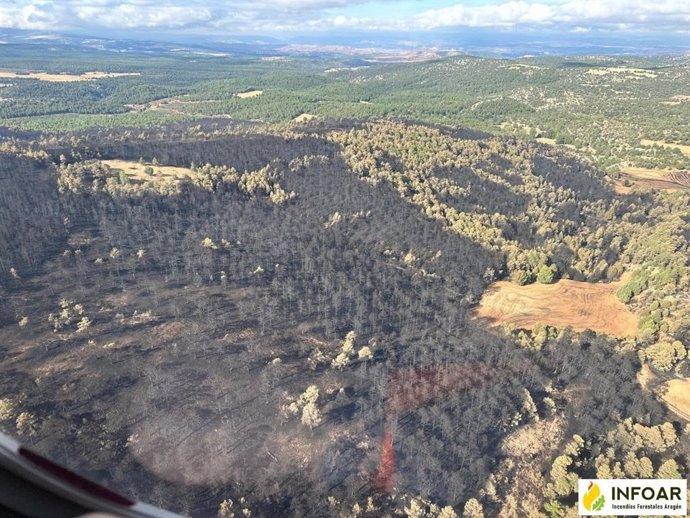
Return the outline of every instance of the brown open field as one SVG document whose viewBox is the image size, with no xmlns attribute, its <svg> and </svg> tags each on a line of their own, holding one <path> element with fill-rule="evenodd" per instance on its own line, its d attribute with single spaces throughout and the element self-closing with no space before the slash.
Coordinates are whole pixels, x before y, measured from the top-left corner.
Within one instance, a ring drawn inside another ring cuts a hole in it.
<svg viewBox="0 0 690 518">
<path fill-rule="evenodd" d="M 674 171 L 669 173 L 668 179 L 676 184 L 688 189 L 690 188 L 690 171 Z"/>
<path fill-rule="evenodd" d="M 638 318 L 621 302 L 617 298 L 615 294 L 620 285 L 620 281 L 609 283 L 590 283 L 567 280 L 562 280 L 554 284 L 534 284 L 523 286 L 504 281 L 495 282 L 488 288 L 475 312 L 475 317 L 487 321 L 493 326 L 508 324 L 518 328 L 530 330 L 538 323 L 560 328 L 571 327 L 577 331 L 591 330 L 619 337 L 632 336 L 638 331 Z"/>
<path fill-rule="evenodd" d="M 79 75 L 69 74 L 53 74 L 38 72 L 40 73 L 28 73 L 24 74 L 11 71 L 4 70 L 0 72 L 0 78 L 7 79 L 36 79 L 51 82 L 70 82 L 92 80 L 106 78 L 129 76 L 139 76 L 139 73 L 109 73 L 96 71 L 83 73 Z"/>
<path fill-rule="evenodd" d="M 294 122 L 307 122 L 317 118 L 317 116 L 312 114 L 306 113 L 302 113 L 293 119 Z"/>
<path fill-rule="evenodd" d="M 689 421 L 690 421 L 690 378 L 684 379 L 675 379 L 667 382 L 665 385 L 666 390 L 662 398 L 671 410 L 681 417 Z"/>
<path fill-rule="evenodd" d="M 195 175 L 194 171 L 188 168 L 168 166 L 153 165 L 149 163 L 141 163 L 134 161 L 116 160 L 102 160 L 102 163 L 107 165 L 113 169 L 119 169 L 124 171 L 130 179 L 137 180 L 143 182 L 154 182 L 158 183 L 165 182 L 171 182 L 185 178 L 190 178 Z M 151 176 L 144 171 L 147 166 L 151 166 L 155 173 Z"/>
<path fill-rule="evenodd" d="M 248 98 L 252 98 L 260 96 L 263 94 L 263 90 L 253 90 L 251 91 L 237 93 L 236 96 L 243 99 Z"/>
<path fill-rule="evenodd" d="M 629 167 L 622 171 L 619 178 L 614 184 L 616 192 L 620 194 L 625 194 L 629 193 L 634 185 L 639 185 L 655 189 L 673 191 L 690 189 L 690 172 L 686 171 L 671 171 L 659 169 L 653 169 Z M 623 185 L 626 180 L 630 185 Z"/>
</svg>

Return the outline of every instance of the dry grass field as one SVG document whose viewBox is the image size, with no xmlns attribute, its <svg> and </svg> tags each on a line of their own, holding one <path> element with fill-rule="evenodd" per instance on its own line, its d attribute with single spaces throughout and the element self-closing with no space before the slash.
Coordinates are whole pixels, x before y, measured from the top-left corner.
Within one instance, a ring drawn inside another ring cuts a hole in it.
<svg viewBox="0 0 690 518">
<path fill-rule="evenodd" d="M 662 398 L 671 410 L 681 417 L 689 421 L 690 421 L 690 378 L 684 379 L 676 379 L 669 381 L 665 384 L 665 392 Z"/>
<path fill-rule="evenodd" d="M 615 295 L 621 281 L 610 283 L 590 283 L 567 280 L 562 280 L 554 284 L 534 284 L 522 286 L 510 282 L 500 281 L 492 284 L 484 295 L 475 313 L 475 317 L 488 321 L 491 326 L 510 325 L 518 328 L 530 330 L 538 323 L 561 328 L 570 327 L 577 331 L 591 330 L 619 337 L 634 336 L 638 328 L 638 319 Z"/>
<path fill-rule="evenodd" d="M 637 185 L 662 190 L 674 191 L 690 189 L 690 173 L 686 171 L 671 171 L 659 169 L 653 169 L 629 167 L 622 171 L 619 178 L 614 183 L 614 188 L 618 194 L 627 194 L 631 191 L 633 186 Z"/>
<path fill-rule="evenodd" d="M 236 96 L 243 99 L 250 98 L 254 98 L 262 95 L 264 91 L 260 90 L 253 90 L 251 91 L 237 93 Z"/>
<path fill-rule="evenodd" d="M 158 183 L 169 182 L 175 182 L 185 178 L 190 178 L 195 175 L 194 171 L 188 168 L 168 166 L 153 165 L 149 163 L 141 163 L 134 161 L 116 160 L 102 160 L 102 163 L 107 165 L 113 169 L 123 170 L 131 180 L 142 182 L 154 182 Z M 145 172 L 147 167 L 152 167 L 154 172 L 151 176 Z"/>
<path fill-rule="evenodd" d="M 96 71 L 83 73 L 79 75 L 69 74 L 53 74 L 40 72 L 38 73 L 20 73 L 13 71 L 4 70 L 0 72 L 0 78 L 7 79 L 36 79 L 51 82 L 69 82 L 93 80 L 106 78 L 110 78 L 128 76 L 139 76 L 139 73 L 109 73 Z"/>
<path fill-rule="evenodd" d="M 306 113 L 302 113 L 293 119 L 294 122 L 307 122 L 313 120 L 317 118 L 317 116 L 312 114 Z"/>
</svg>

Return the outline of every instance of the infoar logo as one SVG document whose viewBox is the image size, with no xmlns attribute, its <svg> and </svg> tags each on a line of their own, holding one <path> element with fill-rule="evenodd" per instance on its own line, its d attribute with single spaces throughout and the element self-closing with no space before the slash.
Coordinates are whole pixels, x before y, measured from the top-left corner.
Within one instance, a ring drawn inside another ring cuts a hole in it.
<svg viewBox="0 0 690 518">
<path fill-rule="evenodd" d="M 578 479 L 578 512 L 580 516 L 607 516 L 687 516 L 687 480 L 681 479 Z"/>
<path fill-rule="evenodd" d="M 590 481 L 587 490 L 582 497 L 582 502 L 585 508 L 589 511 L 598 511 L 604 508 L 605 502 L 605 497 L 601 492 L 600 488 L 598 484 Z"/>
</svg>

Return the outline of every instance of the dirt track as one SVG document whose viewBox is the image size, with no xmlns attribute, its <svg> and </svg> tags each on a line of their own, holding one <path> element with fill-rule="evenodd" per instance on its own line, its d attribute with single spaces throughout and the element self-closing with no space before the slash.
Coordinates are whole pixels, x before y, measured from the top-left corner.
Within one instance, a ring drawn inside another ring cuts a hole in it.
<svg viewBox="0 0 690 518">
<path fill-rule="evenodd" d="M 666 391 L 662 398 L 671 410 L 684 419 L 690 421 L 690 378 L 684 379 L 673 379 L 665 384 L 667 390 Z"/>
</svg>

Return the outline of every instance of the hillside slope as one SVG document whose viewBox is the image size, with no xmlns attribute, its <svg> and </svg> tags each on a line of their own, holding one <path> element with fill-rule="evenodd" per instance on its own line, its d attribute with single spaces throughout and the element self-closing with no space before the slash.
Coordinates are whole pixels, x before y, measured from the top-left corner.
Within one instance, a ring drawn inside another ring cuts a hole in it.
<svg viewBox="0 0 690 518">
<path fill-rule="evenodd" d="M 635 379 L 645 350 L 662 377 L 665 371 L 653 349 L 669 337 L 689 343 L 677 294 L 687 287 L 687 220 L 682 218 L 683 192 L 666 199 L 648 193 L 618 196 L 598 171 L 549 147 L 509 137 L 494 137 L 442 127 L 380 121 L 277 126 L 205 124 L 132 132 L 91 133 L 19 142 L 1 167 L 8 174 L 16 163 L 30 162 L 25 174 L 5 176 L 18 193 L 46 176 L 44 211 L 31 219 L 25 213 L 33 202 L 20 196 L 2 203 L 8 221 L 31 221 L 37 228 L 25 255 L 15 234 L 1 233 L 0 377 L 1 425 L 38 450 L 120 490 L 182 512 L 212 517 L 227 498 L 258 516 L 329 516 L 357 508 L 370 516 L 432 502 L 461 509 L 470 498 L 479 498 L 488 516 L 507 516 L 516 489 L 502 480 L 530 480 L 516 514 L 568 505 L 573 475 L 624 460 L 622 430 L 648 437 L 665 430 L 663 444 L 640 441 L 639 456 L 653 455 L 655 470 L 672 460 L 683 470 L 689 444 L 675 435 L 674 415 Z M 521 284 L 569 278 L 584 282 L 617 280 L 625 270 L 636 270 L 622 296 L 650 327 L 639 343 L 625 343 L 603 334 L 548 328 L 495 331 L 472 318 L 472 311 L 491 281 L 508 277 Z M 161 166 L 190 169 L 176 182 L 166 181 Z M 129 174 L 110 165 L 139 161 L 147 173 Z M 524 446 L 549 433 L 548 447 Z M 680 373 L 687 362 L 680 355 L 670 366 Z M 655 307 L 657 288 L 665 294 Z"/>
</svg>

